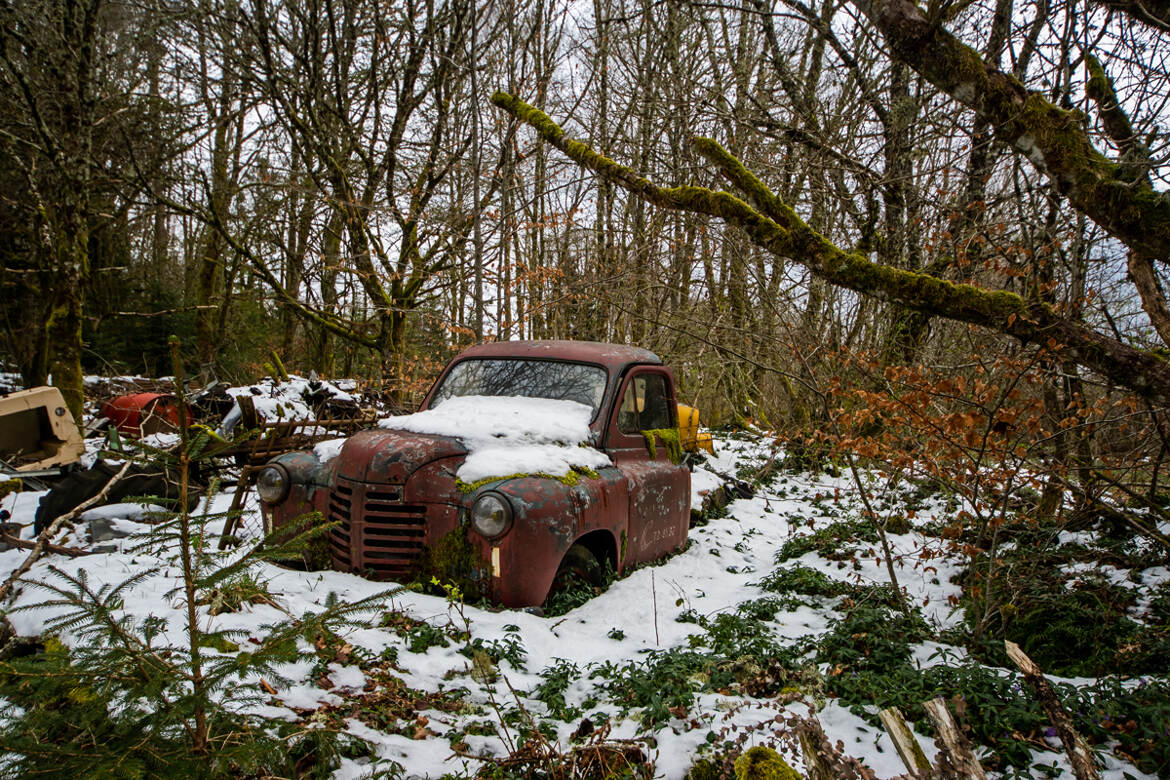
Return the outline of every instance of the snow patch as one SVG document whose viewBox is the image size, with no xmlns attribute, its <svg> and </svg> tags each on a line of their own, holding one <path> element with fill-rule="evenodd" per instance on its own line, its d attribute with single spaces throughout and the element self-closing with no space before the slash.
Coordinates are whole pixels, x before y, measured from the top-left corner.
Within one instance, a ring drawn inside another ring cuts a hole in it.
<svg viewBox="0 0 1170 780">
<path fill-rule="evenodd" d="M 322 441 L 316 444 L 313 449 L 314 455 L 322 464 L 332 460 L 338 456 L 347 438 L 339 438 Z"/>
<path fill-rule="evenodd" d="M 226 392 L 234 398 L 250 394 L 258 418 L 263 422 L 302 420 L 311 420 L 315 416 L 305 399 L 314 393 L 323 393 L 337 401 L 353 401 L 354 396 L 329 382 L 308 379 L 293 375 L 285 382 L 273 382 L 270 378 L 251 386 L 230 388 Z M 219 430 L 224 435 L 230 434 L 241 418 L 242 413 L 238 402 L 222 420 Z M 313 434 L 317 429 L 304 431 Z"/>
<path fill-rule="evenodd" d="M 141 531 L 140 524 L 148 530 L 151 522 L 160 516 L 169 513 L 166 508 L 158 505 L 128 502 L 101 505 L 87 510 L 79 516 L 82 521 L 101 520 L 126 521 L 133 526 L 130 530 Z"/>
<path fill-rule="evenodd" d="M 706 496 L 721 487 L 724 481 L 721 477 L 705 468 L 697 468 L 692 472 L 691 481 L 691 507 L 701 507 Z"/>
<path fill-rule="evenodd" d="M 546 707 L 529 694 L 544 681 L 541 671 L 564 661 L 580 670 L 565 692 L 566 701 L 600 724 L 609 718 L 614 739 L 653 735 L 658 747 L 647 751 L 656 763 L 655 778 L 682 780 L 696 758 L 736 730 L 754 729 L 747 745 L 767 742 L 775 733 L 774 716 L 805 713 L 806 703 L 697 692 L 687 720 L 675 718 L 648 731 L 639 725 L 636 711 L 624 715 L 590 674 L 602 664 L 644 663 L 650 651 L 689 647 L 698 625 L 678 620 L 685 610 L 711 617 L 768 594 L 759 583 L 768 574 L 798 561 L 777 563 L 775 556 L 786 541 L 863 511 L 850 478 L 783 472 L 749 499 L 737 498 L 728 504 L 728 515 L 691 530 L 691 547 L 657 566 L 641 568 L 614 582 L 609 590 L 559 618 L 547 619 L 521 611 L 495 611 L 402 589 L 387 598 L 387 608 L 439 628 L 468 625 L 472 637 L 487 646 L 518 640 L 526 658 L 524 669 L 501 660 L 499 681 L 489 685 L 470 678 L 464 640 L 411 652 L 408 638 L 387 626 L 347 627 L 342 638 L 362 651 L 353 657 L 377 657 L 389 648 L 397 658 L 392 675 L 419 692 L 458 690 L 467 708 L 457 712 L 420 711 L 429 721 L 424 739 L 378 730 L 351 718 L 345 730 L 372 741 L 378 757 L 402 764 L 404 777 L 437 778 L 445 774 L 474 776 L 481 762 L 452 755 L 450 733 L 464 730 L 469 752 L 505 756 L 509 749 L 497 735 L 475 733 L 471 726 L 499 727 L 494 704 L 504 700 L 540 717 Z M 54 582 L 50 564 L 76 576 L 84 571 L 92 588 L 113 587 L 134 575 L 142 578 L 124 590 L 117 616 L 139 621 L 151 615 L 166 621 L 158 646 L 186 646 L 184 605 L 174 588 L 182 580 L 173 557 L 139 549 L 70 559 L 49 555 L 37 562 L 24 580 Z M 390 586 L 343 572 L 290 570 L 262 562 L 254 570 L 282 607 L 259 604 L 237 613 L 201 616 L 211 629 L 239 630 L 243 636 L 264 637 L 279 620 L 319 612 L 332 595 L 346 603 L 385 593 Z M 267 703 L 241 702 L 240 711 L 313 725 L 312 712 L 323 706 L 351 705 L 368 680 L 356 664 L 329 663 L 325 681 L 313 660 L 283 664 L 272 681 L 278 692 Z M 934 538 L 914 533 L 890 536 L 901 582 L 927 618 L 942 625 L 962 619 L 950 603 L 961 591 L 951 580 L 963 562 L 946 554 L 919 563 L 913 555 Z M 828 737 L 885 777 L 905 772 L 887 736 L 840 703 L 830 699 L 818 715 Z M 832 624 L 835 600 L 778 612 L 766 627 L 781 645 L 824 634 Z M 19 635 L 36 636 L 65 608 L 45 604 L 46 590 L 25 584 L 13 598 L 11 607 L 43 606 L 8 612 Z M 718 437 L 719 456 L 708 458 L 709 469 L 735 475 L 744 464 L 756 465 L 777 455 L 768 440 L 746 441 Z M 837 580 L 883 583 L 887 575 L 883 562 L 861 555 L 855 568 L 808 552 L 799 562 Z M 500 447 L 536 424 L 538 402 L 524 398 L 519 422 L 504 425 L 509 437 L 490 436 L 482 404 L 457 422 L 456 434 L 474 433 Z M 970 662 L 963 650 L 933 641 L 914 645 L 912 661 L 922 667 Z M 29 534 L 41 493 L 7 495 L 0 503 Z M 1104 778 L 1150 778 L 1106 749 L 1098 753 Z M 1132 573 L 1147 589 L 1170 578 L 1170 567 L 1162 565 Z M 344 759 L 334 778 L 360 778 L 372 768 L 368 760 Z M 27 558 L 27 550 L 0 551 L 0 578 L 5 578 Z M 1029 763 L 1051 765 L 1072 776 L 1062 754 L 1037 748 Z M 104 509 L 118 528 L 125 528 L 140 505 Z M 244 506 L 243 529 L 260 527 L 258 505 L 253 493 Z M 556 441 L 571 451 L 588 438 L 587 422 L 576 421 L 578 434 Z M 578 723 L 551 720 L 562 750 Z M 234 495 L 225 491 L 211 497 L 208 513 L 226 512 Z M 18 716 L 20 702 L 0 700 L 0 718 Z M 696 468 L 696 481 L 710 488 L 719 482 Z M 800 755 L 780 744 L 793 766 L 802 768 Z M 928 734 L 917 740 L 930 756 L 935 752 Z M 64 631 L 61 641 L 74 646 L 76 637 Z M 1143 684 L 1137 679 L 1122 682 L 1127 688 Z M 84 547 L 83 537 L 63 542 Z M 1120 568 L 1105 576 L 1121 577 Z"/>
</svg>

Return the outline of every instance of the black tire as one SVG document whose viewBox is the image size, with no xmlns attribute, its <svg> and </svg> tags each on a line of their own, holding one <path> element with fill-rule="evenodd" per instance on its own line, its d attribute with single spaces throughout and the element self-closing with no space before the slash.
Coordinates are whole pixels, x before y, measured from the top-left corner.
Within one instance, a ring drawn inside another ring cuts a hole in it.
<svg viewBox="0 0 1170 780">
<path fill-rule="evenodd" d="M 121 467 L 99 460 L 90 469 L 73 471 L 56 484 L 40 501 L 34 523 L 35 532 L 39 534 L 57 518 L 69 512 L 88 499 L 96 496 Z M 132 465 L 121 481 L 112 488 L 106 503 L 119 503 L 131 498 L 148 496 L 160 498 L 163 506 L 176 507 L 180 491 L 178 473 L 170 473 L 164 465 Z M 199 496 L 198 486 L 193 483 L 187 495 L 187 510 L 192 509 Z"/>
<path fill-rule="evenodd" d="M 582 544 L 574 544 L 566 552 L 559 566 L 550 589 L 550 595 L 582 583 L 595 588 L 603 588 L 605 584 L 604 572 L 600 563 L 590 549 Z"/>
</svg>

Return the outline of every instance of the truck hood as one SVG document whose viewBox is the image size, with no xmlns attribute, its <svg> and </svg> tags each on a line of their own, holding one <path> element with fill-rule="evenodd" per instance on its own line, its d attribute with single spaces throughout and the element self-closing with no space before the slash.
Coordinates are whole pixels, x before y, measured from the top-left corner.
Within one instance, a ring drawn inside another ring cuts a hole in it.
<svg viewBox="0 0 1170 780">
<path fill-rule="evenodd" d="M 362 482 L 402 483 L 421 466 L 442 458 L 465 456 L 468 451 L 458 439 L 452 437 L 403 431 L 379 429 L 362 431 L 351 436 L 342 447 L 337 464 L 337 473 L 339 477 Z"/>
</svg>

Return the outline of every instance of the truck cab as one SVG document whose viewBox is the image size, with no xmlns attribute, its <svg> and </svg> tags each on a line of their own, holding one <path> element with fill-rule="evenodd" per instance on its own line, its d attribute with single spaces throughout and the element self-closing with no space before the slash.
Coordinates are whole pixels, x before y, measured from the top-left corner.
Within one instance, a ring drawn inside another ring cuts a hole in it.
<svg viewBox="0 0 1170 780">
<path fill-rule="evenodd" d="M 679 436 L 679 412 L 672 372 L 653 352 L 633 347 L 578 341 L 530 341 L 483 344 L 464 351 L 443 370 L 415 415 L 384 420 L 381 427 L 349 436 L 337 453 L 296 452 L 278 456 L 261 471 L 257 483 L 267 530 L 276 531 L 308 512 L 318 511 L 330 523 L 329 540 L 333 568 L 377 579 L 404 580 L 417 575 L 420 563 L 447 539 L 471 548 L 472 572 L 484 596 L 507 607 L 540 606 L 566 562 L 587 556 L 620 572 L 667 555 L 685 545 L 690 520 L 690 470 L 682 447 L 697 445 L 691 409 L 683 408 L 691 435 Z M 509 458 L 510 419 L 522 428 L 540 414 L 557 416 L 561 410 L 577 424 L 544 462 L 537 447 L 525 451 L 528 461 Z M 511 414 L 494 434 L 484 420 L 502 408 Z M 485 432 L 504 443 L 498 448 L 482 450 Z M 558 458 L 567 454 L 574 465 L 566 469 Z"/>
</svg>

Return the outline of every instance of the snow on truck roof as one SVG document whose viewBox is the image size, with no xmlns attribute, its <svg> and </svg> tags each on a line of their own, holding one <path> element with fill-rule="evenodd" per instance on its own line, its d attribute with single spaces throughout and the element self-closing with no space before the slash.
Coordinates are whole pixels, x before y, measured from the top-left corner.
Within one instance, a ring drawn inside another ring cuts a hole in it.
<svg viewBox="0 0 1170 780">
<path fill-rule="evenodd" d="M 662 364 L 662 360 L 654 353 L 642 348 L 588 341 L 558 340 L 535 340 L 531 341 L 512 341 L 487 343 L 471 347 L 460 354 L 459 358 L 519 358 L 559 360 L 600 364 L 613 374 L 632 364 Z"/>
</svg>

